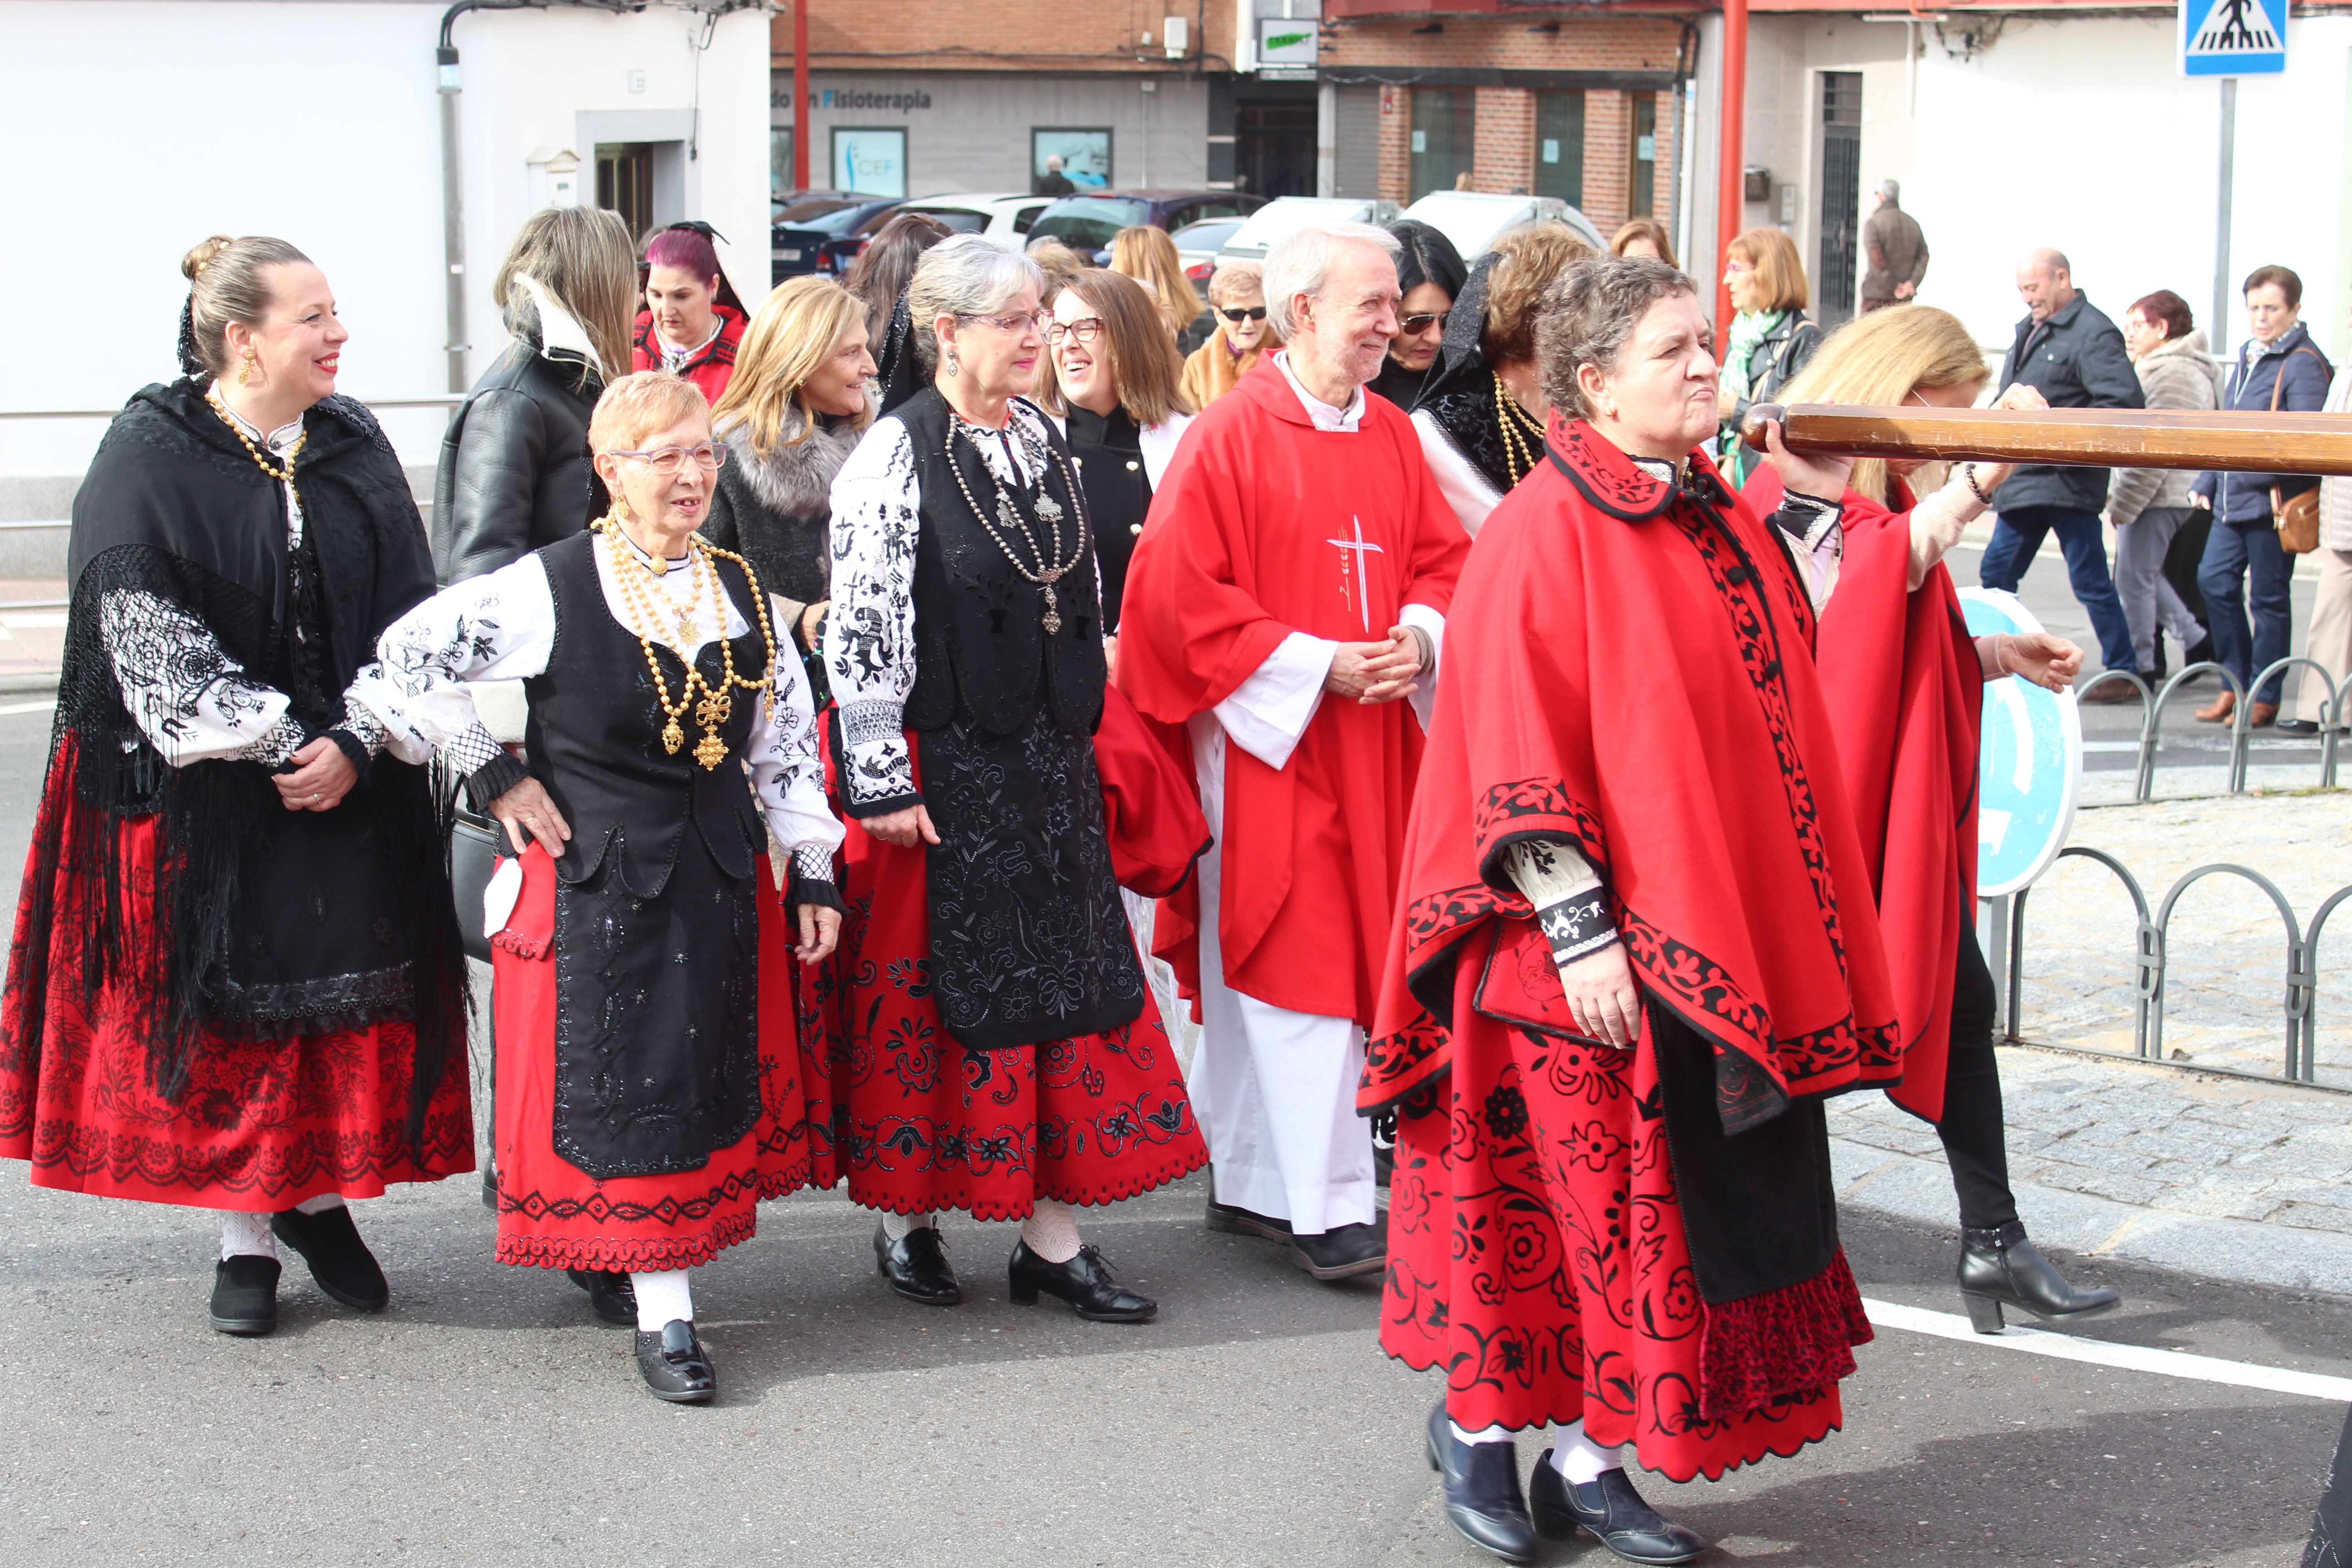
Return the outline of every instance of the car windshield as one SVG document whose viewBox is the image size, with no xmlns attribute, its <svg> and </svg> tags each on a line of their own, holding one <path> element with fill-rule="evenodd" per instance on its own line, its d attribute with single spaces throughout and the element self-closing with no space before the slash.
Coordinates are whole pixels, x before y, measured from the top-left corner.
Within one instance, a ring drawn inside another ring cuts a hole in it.
<svg viewBox="0 0 2352 1568">
<path fill-rule="evenodd" d="M 1171 238 L 1179 250 L 1206 250 L 1218 248 L 1229 241 L 1241 226 L 1240 219 L 1220 218 L 1194 223 L 1174 233 Z"/>
<path fill-rule="evenodd" d="M 1150 204 L 1138 198 L 1090 197 L 1066 198 L 1049 206 L 1029 231 L 1030 239 L 1052 236 L 1080 253 L 1108 249 L 1118 229 L 1150 222 Z"/>
<path fill-rule="evenodd" d="M 811 219 L 799 221 L 792 226 L 834 237 L 845 236 L 855 231 L 869 216 L 868 205 L 864 203 L 844 205 L 837 210 Z"/>
<path fill-rule="evenodd" d="M 1525 199 L 1499 201 L 1475 194 L 1444 192 L 1428 195 L 1405 210 L 1404 216 L 1425 222 L 1445 235 L 1466 262 L 1485 253 L 1505 230 L 1528 221 L 1536 212 L 1532 203 Z"/>
<path fill-rule="evenodd" d="M 1280 198 L 1257 210 L 1244 221 L 1230 241 L 1233 246 L 1265 249 L 1312 221 L 1336 219 L 1364 220 L 1370 209 L 1370 204 L 1363 201 L 1307 198 Z"/>
<path fill-rule="evenodd" d="M 952 233 L 971 233 L 983 231 L 989 220 L 987 214 L 961 208 L 930 208 L 917 207 L 898 209 L 902 212 L 913 212 L 930 218 L 944 226 Z"/>
<path fill-rule="evenodd" d="M 776 213 L 773 221 L 780 224 L 804 225 L 811 219 L 839 211 L 856 205 L 838 198 L 809 198 L 788 205 Z"/>
</svg>

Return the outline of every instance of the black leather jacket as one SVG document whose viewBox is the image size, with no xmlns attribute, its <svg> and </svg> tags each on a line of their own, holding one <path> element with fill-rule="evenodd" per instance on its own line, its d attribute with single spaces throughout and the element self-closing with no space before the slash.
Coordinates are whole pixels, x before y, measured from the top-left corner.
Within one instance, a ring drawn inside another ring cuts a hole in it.
<svg viewBox="0 0 2352 1568">
<path fill-rule="evenodd" d="M 480 379 L 453 416 L 441 447 L 429 530 L 436 577 L 443 585 L 494 571 L 534 550 L 580 531 L 609 508 L 609 495 L 593 469 L 587 440 L 589 420 L 603 383 L 572 356 L 551 358 L 541 352 L 535 331 L 516 338 Z"/>
</svg>

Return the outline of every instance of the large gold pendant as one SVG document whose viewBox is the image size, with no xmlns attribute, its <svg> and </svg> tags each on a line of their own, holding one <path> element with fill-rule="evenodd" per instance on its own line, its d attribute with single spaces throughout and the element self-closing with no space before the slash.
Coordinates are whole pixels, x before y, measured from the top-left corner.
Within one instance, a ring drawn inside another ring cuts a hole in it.
<svg viewBox="0 0 2352 1568">
<path fill-rule="evenodd" d="M 683 732 L 676 719 L 672 717 L 662 731 L 661 738 L 667 753 L 674 754 L 678 752 L 684 742 Z"/>
<path fill-rule="evenodd" d="M 1053 587 L 1049 584 L 1044 587 L 1045 608 L 1042 620 L 1043 630 L 1049 636 L 1057 633 L 1063 624 L 1056 608 L 1056 597 Z"/>
<path fill-rule="evenodd" d="M 698 703 L 695 712 L 696 721 L 707 730 L 714 729 L 727 722 L 731 715 L 731 698 L 724 691 L 710 692 Z"/>
<path fill-rule="evenodd" d="M 694 759 L 708 771 L 716 769 L 727 755 L 728 749 L 725 743 L 715 731 L 707 730 L 694 749 Z"/>
</svg>

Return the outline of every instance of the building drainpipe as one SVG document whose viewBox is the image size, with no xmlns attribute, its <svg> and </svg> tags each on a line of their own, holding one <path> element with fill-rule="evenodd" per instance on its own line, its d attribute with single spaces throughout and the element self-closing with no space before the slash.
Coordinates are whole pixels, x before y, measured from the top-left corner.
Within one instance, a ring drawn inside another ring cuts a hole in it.
<svg viewBox="0 0 2352 1568">
<path fill-rule="evenodd" d="M 458 8 L 453 8 L 443 23 L 443 43 L 437 52 L 445 236 L 447 391 L 461 395 L 468 389 L 467 357 L 468 352 L 465 268 L 465 239 L 459 133 L 460 67 L 457 49 L 448 44 L 448 28 Z"/>
<path fill-rule="evenodd" d="M 1327 79 L 1318 82 L 1317 93 L 1318 120 L 1317 132 L 1316 195 L 1323 199 L 1337 196 L 1337 120 L 1336 83 Z"/>
<path fill-rule="evenodd" d="M 1744 104 L 1747 59 L 1748 0 L 1723 0 L 1723 43 L 1719 185 L 1717 244 L 1717 332 L 1718 344 L 1727 342 L 1733 315 L 1728 284 L 1722 281 L 1731 243 L 1741 230 L 1744 212 Z"/>
</svg>

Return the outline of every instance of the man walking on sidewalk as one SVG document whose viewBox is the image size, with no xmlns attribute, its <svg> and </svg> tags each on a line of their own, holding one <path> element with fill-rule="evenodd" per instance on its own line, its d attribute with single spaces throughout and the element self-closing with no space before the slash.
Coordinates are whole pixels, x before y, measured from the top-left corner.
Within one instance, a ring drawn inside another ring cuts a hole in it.
<svg viewBox="0 0 2352 1568">
<path fill-rule="evenodd" d="M 1864 226 L 1864 241 L 1868 264 L 1861 286 L 1861 310 L 1865 313 L 1891 304 L 1914 300 L 1928 265 L 1928 248 L 1919 224 L 1899 207 L 1899 184 L 1890 177 L 1877 187 L 1878 205 Z"/>
<path fill-rule="evenodd" d="M 2019 468 L 2001 488 L 2000 514 L 1981 563 L 1980 582 L 1987 588 L 2015 592 L 2047 533 L 2057 534 L 2074 593 L 2088 615 L 2100 644 L 2102 664 L 2108 670 L 2138 672 L 2128 625 L 2110 574 L 2100 513 L 2107 497 L 2108 469 L 2030 465 Z M 2018 268 L 2017 287 L 2030 314 L 2021 321 L 2001 374 L 2000 391 L 2020 383 L 2035 387 L 2053 408 L 2144 407 L 2143 395 L 2118 327 L 2074 287 L 2065 256 L 2046 247 L 2029 254 Z M 2121 683 L 2109 683 L 2085 700 L 2118 703 L 2131 695 Z"/>
</svg>

